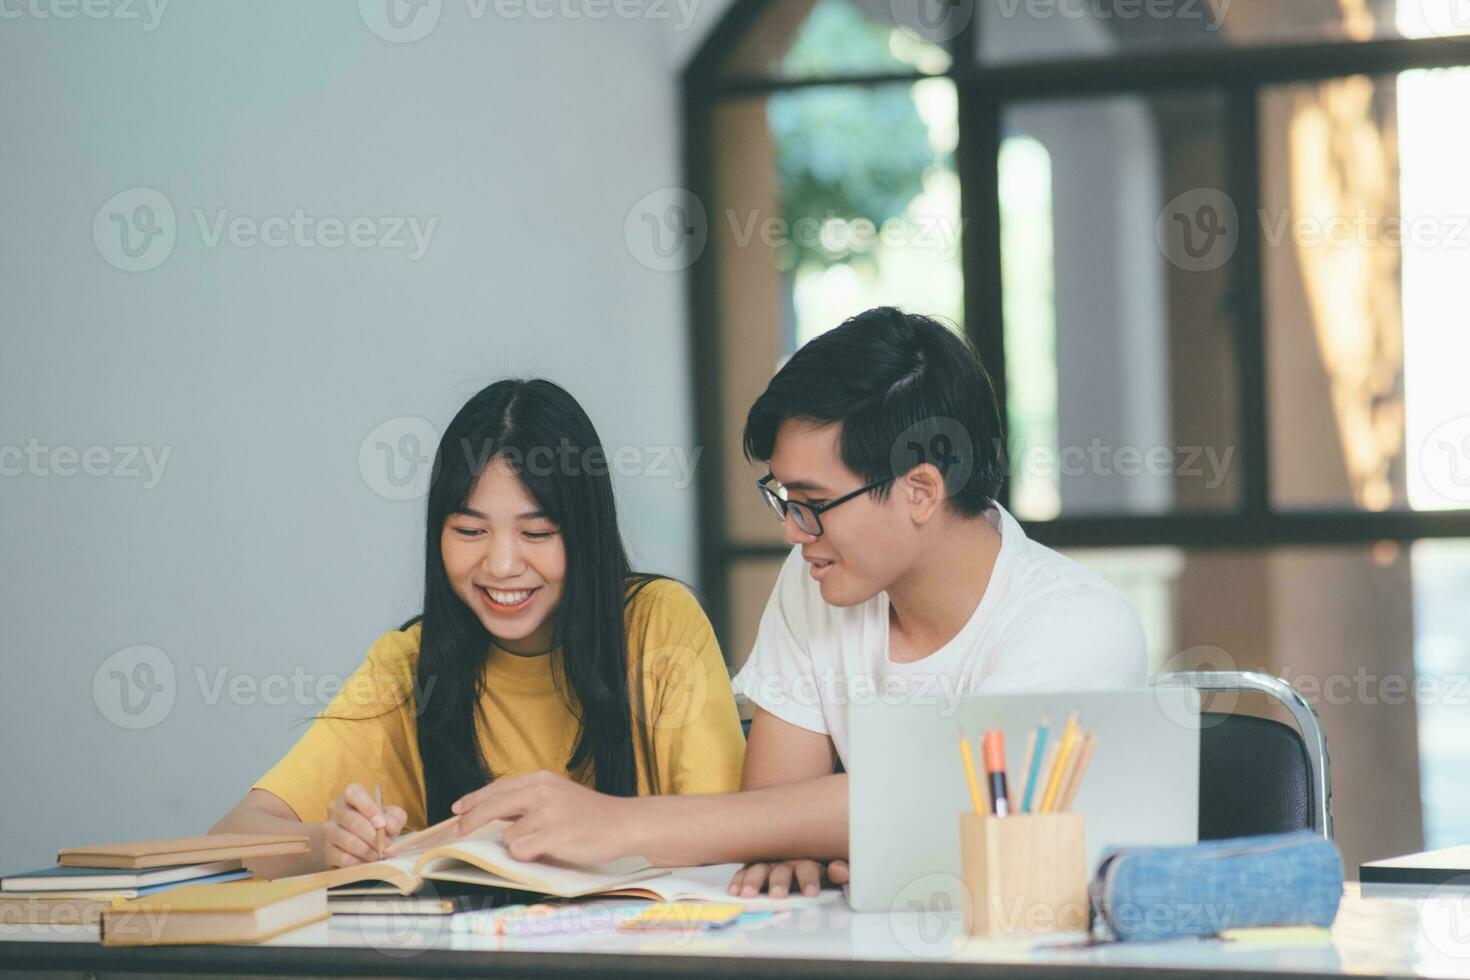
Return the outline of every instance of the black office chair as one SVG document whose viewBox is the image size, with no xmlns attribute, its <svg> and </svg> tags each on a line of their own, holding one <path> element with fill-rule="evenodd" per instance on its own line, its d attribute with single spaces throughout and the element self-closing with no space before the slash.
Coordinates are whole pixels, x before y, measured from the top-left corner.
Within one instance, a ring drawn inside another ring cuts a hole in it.
<svg viewBox="0 0 1470 980">
<path fill-rule="evenodd" d="M 1294 687 L 1283 680 L 1255 672 L 1183 672 L 1155 676 L 1152 684 L 1189 686 L 1204 693 L 1259 692 L 1276 700 L 1290 712 L 1300 731 L 1278 722 L 1246 715 L 1209 711 L 1201 713 L 1200 749 L 1199 840 L 1212 840 L 1306 829 L 1333 838 L 1329 764 L 1326 743 L 1316 712 Z"/>
</svg>

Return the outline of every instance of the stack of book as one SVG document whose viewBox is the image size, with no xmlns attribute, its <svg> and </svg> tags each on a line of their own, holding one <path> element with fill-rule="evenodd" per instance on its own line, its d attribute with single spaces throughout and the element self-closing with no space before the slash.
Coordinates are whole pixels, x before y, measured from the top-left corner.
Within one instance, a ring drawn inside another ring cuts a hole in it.
<svg viewBox="0 0 1470 980">
<path fill-rule="evenodd" d="M 24 925 L 62 925 L 75 927 L 83 933 L 99 935 L 104 912 L 120 901 L 156 895 L 184 885 L 227 882 L 249 877 L 251 873 L 242 866 L 245 858 L 301 852 L 307 847 L 305 837 L 219 834 L 215 835 L 62 849 L 54 867 L 0 876 L 0 922 Z"/>
<path fill-rule="evenodd" d="M 311 882 L 288 879 L 270 881 L 244 881 L 227 884 L 191 884 L 163 894 L 119 902 L 103 911 L 101 939 L 105 946 L 259 942 L 329 917 L 325 888 Z"/>
<path fill-rule="evenodd" d="M 512 858 L 501 837 L 506 824 L 496 821 L 461 837 L 456 817 L 387 846 L 380 861 L 268 881 L 246 880 L 245 859 L 307 852 L 307 838 L 228 834 L 61 850 L 56 867 L 0 878 L 0 924 L 77 927 L 109 946 L 259 942 L 335 915 L 455 915 L 504 905 L 528 896 L 578 897 L 617 896 L 662 902 L 731 903 L 725 887 L 737 865 L 698 869 L 676 876 L 637 857 L 587 867 L 559 862 L 523 862 Z M 785 908 L 817 900 L 796 898 L 739 901 L 740 909 Z"/>
</svg>

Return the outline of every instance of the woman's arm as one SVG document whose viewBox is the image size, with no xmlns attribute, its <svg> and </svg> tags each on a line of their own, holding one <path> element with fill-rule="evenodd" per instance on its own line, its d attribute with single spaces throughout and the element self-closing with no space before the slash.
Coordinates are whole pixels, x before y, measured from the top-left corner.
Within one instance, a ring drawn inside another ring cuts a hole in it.
<svg viewBox="0 0 1470 980">
<path fill-rule="evenodd" d="M 259 878 L 269 879 L 324 870 L 327 866 L 323 853 L 323 823 L 302 823 L 288 804 L 272 793 L 259 789 L 252 790 L 211 828 L 209 833 L 236 833 L 305 836 L 309 839 L 306 853 L 246 860 L 245 865 Z"/>
<path fill-rule="evenodd" d="M 309 848 L 305 853 L 250 860 L 246 865 L 260 878 L 276 878 L 376 860 L 383 837 L 390 841 L 409 822 L 404 807 L 414 807 L 415 826 L 422 826 L 422 776 L 415 768 L 416 753 L 412 751 L 412 732 L 415 721 L 412 688 L 417 651 L 417 630 L 385 633 L 371 648 L 365 661 L 342 686 L 328 706 L 275 765 L 252 783 L 247 795 L 211 828 L 211 834 L 225 832 L 306 836 Z M 381 805 L 365 786 L 380 785 L 385 797 Z"/>
</svg>

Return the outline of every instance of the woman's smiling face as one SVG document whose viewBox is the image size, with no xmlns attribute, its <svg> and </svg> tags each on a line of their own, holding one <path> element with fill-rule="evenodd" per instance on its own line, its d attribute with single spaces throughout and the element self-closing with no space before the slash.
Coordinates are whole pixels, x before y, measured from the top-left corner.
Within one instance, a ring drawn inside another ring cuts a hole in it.
<svg viewBox="0 0 1470 980">
<path fill-rule="evenodd" d="M 553 642 L 554 614 L 560 601 L 566 570 L 566 553 L 560 531 L 542 511 L 511 466 L 499 457 L 490 461 L 473 486 L 464 509 L 449 516 L 441 533 L 441 550 L 446 573 L 457 596 L 468 605 L 501 648 L 521 656 L 548 652 Z"/>
</svg>

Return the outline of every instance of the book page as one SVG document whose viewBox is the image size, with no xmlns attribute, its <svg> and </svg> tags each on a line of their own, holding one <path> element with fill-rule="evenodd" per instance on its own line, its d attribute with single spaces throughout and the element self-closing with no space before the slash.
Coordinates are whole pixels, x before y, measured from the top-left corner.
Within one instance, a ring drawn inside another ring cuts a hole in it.
<svg viewBox="0 0 1470 980">
<path fill-rule="evenodd" d="M 341 867 L 284 878 L 276 880 L 290 881 L 311 879 L 317 881 L 324 887 L 330 888 L 365 881 L 381 881 L 395 888 L 402 894 L 409 894 L 417 890 L 422 880 L 415 870 L 413 857 L 386 858 L 377 862 L 346 867 Z"/>
<path fill-rule="evenodd" d="M 470 880 L 478 883 L 497 884 L 478 875 L 465 876 L 462 864 L 469 864 L 496 877 L 512 887 L 567 897 L 595 894 L 648 878 L 665 875 L 664 871 L 651 868 L 643 858 L 631 857 L 599 865 L 581 866 L 558 861 L 522 862 L 512 858 L 500 838 L 505 825 L 489 825 L 482 831 L 450 844 L 436 847 L 419 857 L 414 870 L 424 878 L 448 880 Z"/>
</svg>

